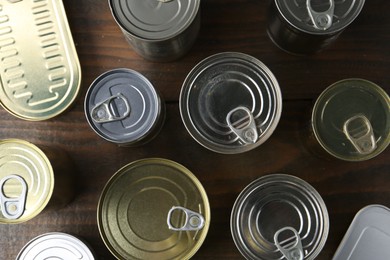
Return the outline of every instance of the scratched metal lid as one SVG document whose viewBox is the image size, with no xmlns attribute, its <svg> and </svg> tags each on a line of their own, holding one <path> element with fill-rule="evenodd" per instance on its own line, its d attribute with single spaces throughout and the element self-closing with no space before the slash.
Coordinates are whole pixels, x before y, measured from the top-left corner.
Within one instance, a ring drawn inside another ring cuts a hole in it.
<svg viewBox="0 0 390 260">
<path fill-rule="evenodd" d="M 51 0 L 45 1 L 27 1 L 15 0 L 13 1 L 2 1 L 0 8 L 0 26 L 1 30 L 0 39 L 0 97 L 2 106 L 12 114 L 22 119 L 34 121 L 49 119 L 65 111 L 74 101 L 79 91 L 81 79 L 81 71 L 77 55 L 69 28 L 62 1 Z"/>
<path fill-rule="evenodd" d="M 315 259 L 322 249 L 327 239 L 329 228 L 329 218 L 326 206 L 318 192 L 306 182 L 294 176 L 282 174 L 272 174 L 260 178 L 252 182 L 240 193 L 234 204 L 231 215 L 231 231 L 235 244 L 242 255 L 247 259 L 285 259 L 289 260 L 304 259 Z"/>
<path fill-rule="evenodd" d="M 143 140 L 156 130 L 161 124 L 163 113 L 162 102 L 158 94 L 152 84 L 142 75 L 135 71 L 127 69 L 114 69 L 99 76 L 91 85 L 86 95 L 85 102 L 85 111 L 88 122 L 94 131 L 103 138 L 114 143 L 126 145 L 130 145 Z"/>
<path fill-rule="evenodd" d="M 275 129 L 281 116 L 282 104 L 281 92 L 277 81 L 271 71 L 262 63 L 254 57 L 240 53 L 228 52 L 214 55 L 207 58 L 195 66 L 184 81 L 180 95 L 180 111 L 183 122 L 188 131 L 197 142 L 209 149 L 216 152 L 230 154 L 245 152 L 254 148 L 265 142 L 271 135 Z"/>
<path fill-rule="evenodd" d="M 198 12 L 200 4 L 200 0 L 145 0 L 141 1 L 135 0 L 108 0 L 114 17 L 117 23 L 128 32 L 143 39 L 152 40 L 162 40 L 171 38 L 179 34 L 189 26 L 195 18 Z"/>
<path fill-rule="evenodd" d="M 195 254 L 205 239 L 210 223 L 210 207 L 206 193 L 201 184 L 190 171 L 178 163 L 163 159 L 144 159 L 129 164 L 120 169 L 107 183 L 101 195 L 98 207 L 98 227 L 104 242 L 113 255 L 119 259 L 188 259 Z"/>
<path fill-rule="evenodd" d="M 312 129 L 317 140 L 324 149 L 331 155 L 342 160 L 353 161 L 360 161 L 370 159 L 384 151 L 389 144 L 390 140 L 390 99 L 386 92 L 381 88 L 375 84 L 369 81 L 361 79 L 346 79 L 335 83 L 328 87 L 318 98 L 314 106 L 312 113 Z"/>
<path fill-rule="evenodd" d="M 15 260 L 49 259 L 70 260 L 72 259 L 83 260 L 93 260 L 95 259 L 91 251 L 86 244 L 77 238 L 71 235 L 63 233 L 57 232 L 52 232 L 41 235 L 33 239 L 25 245 L 25 247 L 21 250 Z"/>
<path fill-rule="evenodd" d="M 293 1 L 289 0 L 274 0 L 280 13 L 288 23 L 299 30 L 312 34 L 331 34 L 342 30 L 352 23 L 359 14 L 363 7 L 365 0 L 322 0 L 324 1 L 306 0 Z"/>
<path fill-rule="evenodd" d="M 332 259 L 335 260 L 365 260 L 369 259 L 374 260 L 390 259 L 390 250 L 389 246 L 390 242 L 390 209 L 381 205 L 369 205 L 360 210 L 356 215 L 352 222 Z"/>
<path fill-rule="evenodd" d="M 54 186 L 54 177 L 52 167 L 47 157 L 39 148 L 32 144 L 25 141 L 14 139 L 0 140 L 0 224 L 5 224 L 20 223 L 28 220 L 36 216 L 45 208 L 51 197 Z"/>
</svg>

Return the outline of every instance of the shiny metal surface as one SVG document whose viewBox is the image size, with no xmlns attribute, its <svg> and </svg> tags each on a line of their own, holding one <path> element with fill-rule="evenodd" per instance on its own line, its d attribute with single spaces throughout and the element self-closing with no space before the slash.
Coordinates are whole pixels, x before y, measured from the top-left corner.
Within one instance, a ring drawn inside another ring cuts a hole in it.
<svg viewBox="0 0 390 260">
<path fill-rule="evenodd" d="M 0 80 L 0 97 L 2 106 L 12 114 L 22 119 L 34 121 L 49 119 L 60 114 L 70 107 L 76 98 L 79 91 L 81 79 L 81 70 L 64 9 L 62 0 L 49 0 L 47 1 L 2 1 L 0 5 Z"/>
<path fill-rule="evenodd" d="M 271 135 L 275 129 L 281 116 L 282 102 L 281 92 L 277 81 L 271 71 L 260 61 L 248 55 L 240 53 L 229 52 L 216 54 L 205 59 L 195 66 L 187 76 L 183 84 L 180 95 L 180 111 L 183 122 L 188 131 L 197 142 L 209 149 L 216 152 L 230 154 L 239 153 L 251 150 L 265 142 Z"/>
<path fill-rule="evenodd" d="M 285 250 L 280 250 L 280 244 L 284 245 L 283 249 L 296 245 L 297 250 L 301 246 L 302 249 L 293 253 L 299 260 L 300 254 L 296 253 L 300 251 L 303 255 L 303 259 L 315 259 L 322 249 L 328 236 L 329 226 L 329 218 L 326 206 L 319 193 L 311 186 L 306 182 L 294 176 L 282 174 L 272 174 L 260 178 L 254 181 L 245 188 L 239 195 L 234 204 L 231 215 L 231 230 L 234 242 L 241 253 L 246 259 L 283 259 L 287 253 Z M 297 231 L 290 234 L 282 234 L 287 230 Z"/>
<path fill-rule="evenodd" d="M 206 193 L 199 181 L 190 171 L 179 164 L 165 159 L 143 159 L 129 164 L 120 169 L 107 183 L 100 197 L 98 208 L 98 225 L 101 236 L 107 247 L 117 259 L 188 259 L 195 254 L 205 239 L 210 223 L 210 208 Z M 201 216 L 205 219 L 201 228 L 194 219 L 190 222 L 199 228 L 193 229 L 179 229 L 185 225 L 189 212 L 191 216 Z M 178 226 L 179 230 L 171 230 L 167 223 L 168 219 L 174 228 Z M 185 208 L 186 215 L 183 210 L 170 211 L 174 207 Z"/>
</svg>

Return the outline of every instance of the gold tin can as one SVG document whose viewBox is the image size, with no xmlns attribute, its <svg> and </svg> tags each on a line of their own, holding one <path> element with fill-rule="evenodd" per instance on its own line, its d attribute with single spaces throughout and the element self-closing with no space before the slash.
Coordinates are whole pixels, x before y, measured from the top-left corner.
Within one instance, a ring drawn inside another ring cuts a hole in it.
<svg viewBox="0 0 390 260">
<path fill-rule="evenodd" d="M 206 192 L 196 177 L 185 167 L 175 162 L 164 159 L 153 158 L 136 161 L 121 168 L 107 183 L 100 197 L 98 208 L 98 225 L 101 236 L 107 247 L 117 259 L 178 259 L 182 260 L 191 258 L 198 250 L 206 237 L 210 222 L 210 208 Z"/>
<path fill-rule="evenodd" d="M 2 1 L 0 5 L 0 102 L 3 107 L 15 116 L 25 120 L 34 121 L 46 120 L 58 115 L 66 110 L 75 100 L 79 91 L 81 80 L 81 70 L 71 33 L 68 24 L 62 1 L 57 0 L 37 1 L 19 1 Z"/>
<path fill-rule="evenodd" d="M 38 147 L 26 141 L 15 139 L 0 140 L 0 224 L 15 224 L 24 222 L 33 218 L 39 214 L 42 210 L 49 207 L 58 208 L 66 205 L 73 197 L 74 193 L 72 164 L 67 154 L 60 150 L 50 147 Z"/>
</svg>

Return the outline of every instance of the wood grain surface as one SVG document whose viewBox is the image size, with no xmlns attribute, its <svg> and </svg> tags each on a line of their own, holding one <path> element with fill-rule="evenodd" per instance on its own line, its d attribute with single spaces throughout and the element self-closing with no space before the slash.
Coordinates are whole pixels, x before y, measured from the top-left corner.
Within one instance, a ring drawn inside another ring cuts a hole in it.
<svg viewBox="0 0 390 260">
<path fill-rule="evenodd" d="M 40 122 L 27 122 L 14 117 L 0 108 L 0 139 L 19 138 L 36 144 L 59 147 L 69 153 L 77 168 L 78 188 L 76 198 L 67 206 L 58 210 L 47 210 L 33 219 L 22 224 L 12 225 L 0 225 L 0 259 L 14 259 L 23 246 L 34 237 L 47 232 L 61 231 L 80 237 L 87 241 L 96 253 L 97 259 L 113 259 L 99 235 L 96 217 L 96 210 L 99 197 L 106 182 L 119 168 L 137 159 L 156 157 L 171 159 L 187 167 L 198 177 L 208 194 L 211 206 L 211 225 L 206 240 L 193 259 L 243 259 L 234 244 L 230 232 L 230 213 L 234 202 L 240 191 L 253 180 L 266 174 L 285 173 L 300 177 L 312 185 L 322 196 L 328 208 L 330 220 L 330 230 L 328 240 L 318 259 L 331 259 L 354 216 L 362 208 L 370 204 L 380 204 L 390 207 L 390 148 L 369 161 L 353 163 L 338 161 L 327 161 L 311 153 L 304 144 L 303 127 L 308 122 L 307 113 L 320 93 L 329 85 L 341 79 L 354 77 L 363 78 L 374 82 L 390 93 L 390 5 L 388 0 L 367 0 L 360 15 L 327 50 L 313 56 L 294 56 L 281 51 L 269 39 L 266 32 L 267 0 L 201 0 L 201 31 L 194 46 L 187 55 L 177 61 L 166 63 L 149 62 L 137 55 L 126 42 L 122 33 L 111 15 L 107 0 L 63 0 L 82 69 L 82 83 L 79 97 L 69 111 L 51 120 Z M 252 151 L 237 155 L 223 155 L 212 152 L 199 145 L 187 132 L 181 120 L 178 105 L 178 100 L 181 86 L 188 72 L 200 61 L 210 55 L 226 51 L 242 52 L 254 56 L 267 65 L 279 81 L 283 97 L 283 110 L 280 122 L 275 132 L 267 142 Z M 108 70 L 121 67 L 134 69 L 146 76 L 162 94 L 167 106 L 167 117 L 161 133 L 148 144 L 134 148 L 119 147 L 102 139 L 93 132 L 85 119 L 83 104 L 86 91 L 93 80 L 102 73 Z"/>
</svg>

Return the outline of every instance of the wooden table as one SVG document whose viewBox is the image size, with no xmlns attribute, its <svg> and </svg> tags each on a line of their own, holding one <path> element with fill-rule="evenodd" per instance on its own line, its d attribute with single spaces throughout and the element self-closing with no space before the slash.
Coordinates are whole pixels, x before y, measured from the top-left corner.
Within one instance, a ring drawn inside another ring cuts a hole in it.
<svg viewBox="0 0 390 260">
<path fill-rule="evenodd" d="M 75 199 L 66 207 L 57 211 L 47 210 L 35 218 L 23 224 L 11 225 L 0 225 L 0 259 L 14 259 L 19 251 L 29 240 L 43 233 L 57 231 L 69 233 L 83 238 L 91 245 L 99 259 L 113 259 L 100 237 L 97 226 L 96 211 L 98 200 L 103 187 L 110 177 L 122 166 L 137 159 L 156 157 L 171 159 L 189 168 L 199 179 L 207 191 L 211 206 L 211 226 L 206 240 L 193 259 L 242 259 L 231 238 L 229 222 L 232 206 L 240 191 L 253 180 L 266 174 L 285 173 L 300 177 L 315 187 L 322 196 L 328 208 L 330 219 L 330 233 L 326 244 L 318 259 L 328 259 L 332 257 L 354 216 L 363 207 L 370 204 L 381 204 L 390 207 L 390 148 L 376 158 L 362 162 L 327 161 L 313 155 L 304 145 L 300 134 L 306 113 L 320 93 L 329 85 L 344 78 L 357 77 L 373 81 L 390 93 L 390 20 L 388 0 L 368 0 L 358 18 L 329 49 L 319 54 L 306 57 L 290 55 L 275 47 L 266 34 L 266 13 L 268 1 L 246 0 L 204 0 L 201 4 L 202 27 L 195 45 L 185 57 L 177 61 L 168 63 L 157 63 L 146 61 L 135 53 L 126 42 L 119 28 L 113 19 L 106 0 L 66 0 L 64 2 L 81 65 L 83 78 L 79 97 L 71 110 L 51 120 L 40 122 L 27 122 L 14 117 L 0 108 L 0 138 L 20 138 L 33 143 L 59 147 L 68 152 L 76 164 L 80 188 Z M 283 110 L 280 122 L 275 132 L 267 142 L 252 151 L 237 155 L 223 155 L 212 152 L 202 147 L 189 135 L 181 121 L 178 105 L 179 92 L 184 79 L 193 66 L 210 55 L 225 51 L 243 52 L 254 56 L 266 64 L 278 79 L 283 95 Z M 151 143 L 135 148 L 124 148 L 111 144 L 97 136 L 90 128 L 85 118 L 83 104 L 86 91 L 93 80 L 104 71 L 120 67 L 131 68 L 145 75 L 163 95 L 167 106 L 167 119 L 161 132 Z"/>
</svg>

